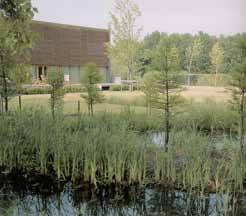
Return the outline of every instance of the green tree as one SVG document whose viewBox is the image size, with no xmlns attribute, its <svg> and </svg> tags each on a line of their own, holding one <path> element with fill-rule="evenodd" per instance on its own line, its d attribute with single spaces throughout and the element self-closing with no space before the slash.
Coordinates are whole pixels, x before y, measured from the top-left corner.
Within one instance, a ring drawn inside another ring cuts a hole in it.
<svg viewBox="0 0 246 216">
<path fill-rule="evenodd" d="M 196 71 L 200 73 L 209 73 L 211 68 L 211 62 L 210 53 L 212 49 L 214 42 L 216 38 L 213 37 L 206 33 L 199 31 L 197 37 L 199 38 L 201 45 L 200 53 L 194 62 L 194 66 L 196 67 Z"/>
<path fill-rule="evenodd" d="M 101 103 L 103 100 L 103 96 L 100 92 L 100 90 L 96 84 L 98 84 L 102 79 L 100 72 L 96 64 L 92 63 L 87 63 L 83 72 L 82 77 L 82 82 L 85 86 L 86 92 L 86 94 L 81 94 L 81 96 L 86 102 L 88 106 L 88 111 L 91 116 L 93 116 L 93 105 L 97 103 Z"/>
<path fill-rule="evenodd" d="M 233 80 L 232 81 L 232 85 L 237 88 L 235 88 L 233 92 L 233 96 L 234 101 L 237 105 L 240 117 L 239 124 L 239 134 L 240 146 L 242 150 L 244 146 L 245 126 L 245 121 L 246 113 L 245 109 L 246 99 L 246 33 L 243 34 L 241 34 L 238 40 L 237 45 L 239 52 L 238 61 L 234 68 L 235 68 L 234 72 L 232 75 Z"/>
<path fill-rule="evenodd" d="M 192 71 L 192 69 L 194 61 L 196 61 L 196 60 L 199 56 L 201 52 L 202 46 L 202 44 L 200 38 L 195 38 L 191 45 L 187 48 L 186 52 L 187 64 L 187 68 L 189 75 Z"/>
<path fill-rule="evenodd" d="M 138 55 L 137 57 L 139 46 L 139 39 L 141 30 L 142 29 L 138 27 L 136 22 L 141 14 L 139 9 L 137 5 L 131 0 L 116 0 L 114 13 L 110 13 L 111 17 L 110 29 L 112 36 L 112 43 L 108 45 L 108 51 L 109 55 L 113 61 L 117 64 L 122 65 L 127 67 L 128 72 L 127 76 L 128 80 L 133 80 L 136 71 L 138 66 Z M 131 83 L 131 90 L 133 90 L 133 86 Z"/>
<path fill-rule="evenodd" d="M 53 119 L 55 116 L 55 111 L 58 111 L 62 109 L 63 100 L 64 92 L 63 88 L 64 84 L 64 73 L 58 70 L 54 69 L 53 70 L 49 70 L 48 75 L 48 82 L 51 87 L 51 92 L 50 90 L 51 95 L 50 102 Z"/>
<path fill-rule="evenodd" d="M 22 85 L 31 81 L 31 75 L 30 70 L 31 72 L 31 66 L 26 64 L 21 64 L 20 62 L 19 66 L 14 68 L 11 74 L 11 79 L 14 80 L 15 88 L 15 92 L 17 93 L 21 93 L 23 88 Z"/>
<path fill-rule="evenodd" d="M 213 47 L 211 53 L 210 51 L 210 56 L 213 70 L 215 71 L 215 86 L 217 86 L 217 79 L 218 73 L 220 69 L 223 62 L 223 57 L 224 53 L 221 47 L 220 46 L 219 42 L 216 42 Z"/>
<path fill-rule="evenodd" d="M 236 70 L 235 67 L 237 65 L 240 54 L 240 50 L 238 48 L 238 42 L 237 42 L 241 36 L 240 34 L 235 34 L 237 35 L 227 36 L 223 36 L 223 35 L 219 37 L 219 42 L 222 49 L 223 51 L 224 49 L 224 54 L 223 56 L 224 60 L 222 65 L 221 68 L 222 73 L 232 74 Z"/>
<path fill-rule="evenodd" d="M 32 7 L 30 0 L 1 0 L 0 3 L 0 69 L 0 93 L 4 99 L 5 103 L 5 110 L 8 111 L 8 105 L 9 97 L 15 93 L 16 89 L 16 84 L 19 86 L 19 81 L 23 81 L 26 76 L 25 64 L 24 63 L 28 62 L 29 52 L 31 50 L 35 36 L 30 29 L 30 25 L 35 12 L 38 11 Z M 23 73 L 19 73 L 19 78 L 15 72 L 21 69 Z"/>
<path fill-rule="evenodd" d="M 180 64 L 179 60 L 178 51 L 177 49 L 171 41 L 169 36 L 162 38 L 157 49 L 157 57 L 159 64 L 160 77 L 159 80 L 159 87 L 160 97 L 159 104 L 164 111 L 165 131 L 165 146 L 166 152 L 168 149 L 170 129 L 170 124 L 174 103 L 175 105 L 175 96 L 171 96 L 170 94 L 170 90 L 178 88 L 178 73 L 180 69 Z"/>
<path fill-rule="evenodd" d="M 143 87 L 143 91 L 145 95 L 146 106 L 148 115 L 151 115 L 152 113 L 152 108 L 157 104 L 158 100 L 158 79 L 160 76 L 159 72 L 153 71 L 149 71 L 151 72 L 148 72 L 144 75 L 142 83 Z"/>
</svg>

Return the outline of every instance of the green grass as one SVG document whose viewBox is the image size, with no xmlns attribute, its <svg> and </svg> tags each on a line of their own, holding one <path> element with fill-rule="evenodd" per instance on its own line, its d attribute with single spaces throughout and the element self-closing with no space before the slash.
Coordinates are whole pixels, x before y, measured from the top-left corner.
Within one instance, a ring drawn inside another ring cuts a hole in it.
<svg viewBox="0 0 246 216">
<path fill-rule="evenodd" d="M 127 106 L 129 105 L 134 106 L 136 111 L 141 113 L 146 112 L 146 108 L 140 104 L 134 102 L 128 101 L 127 100 L 123 98 L 116 101 L 113 96 L 105 100 L 103 103 L 94 105 L 95 112 L 116 112 L 118 113 Z M 49 101 L 49 95 L 28 95 L 22 97 L 22 108 L 39 108 L 44 107 L 42 108 L 48 109 L 50 108 Z M 86 113 L 87 111 L 87 105 L 84 100 L 79 97 L 76 97 L 76 99 L 70 99 L 69 96 L 63 100 L 63 108 L 64 114 L 77 114 L 78 112 L 78 101 L 80 101 L 80 112 L 82 113 Z M 10 101 L 10 110 L 14 111 L 14 110 L 18 109 L 19 105 L 18 98 L 16 97 L 17 98 L 12 98 Z"/>
<path fill-rule="evenodd" d="M 137 183 L 144 184 L 150 182 L 173 186 L 191 191 L 195 190 L 204 193 L 209 189 L 221 193 L 227 191 L 243 191 L 243 182 L 246 178 L 246 156 L 238 153 L 238 144 L 236 140 L 222 139 L 219 145 L 215 145 L 209 136 L 196 130 L 178 129 L 172 130 L 168 152 L 162 147 L 154 144 L 148 135 L 140 132 L 157 129 L 162 123 L 156 119 L 150 119 L 137 114 L 129 108 L 119 113 L 97 113 L 93 118 L 86 115 L 70 118 L 58 113 L 54 120 L 50 113 L 45 110 L 25 110 L 0 117 L 0 166 L 9 172 L 16 168 L 30 172 L 34 170 L 38 173 L 52 176 L 57 179 L 70 179 L 74 182 L 88 182 L 95 185 L 115 183 L 120 184 L 128 184 Z"/>
<path fill-rule="evenodd" d="M 237 133 L 238 129 L 238 123 L 239 115 L 234 111 L 230 105 L 223 102 L 219 102 L 212 100 L 207 100 L 203 102 L 190 102 L 183 106 L 178 108 L 177 113 L 173 120 L 173 125 L 176 129 L 180 129 L 184 128 L 192 130 L 201 131 L 208 131 L 212 133 L 220 131 L 229 134 L 233 133 Z"/>
</svg>

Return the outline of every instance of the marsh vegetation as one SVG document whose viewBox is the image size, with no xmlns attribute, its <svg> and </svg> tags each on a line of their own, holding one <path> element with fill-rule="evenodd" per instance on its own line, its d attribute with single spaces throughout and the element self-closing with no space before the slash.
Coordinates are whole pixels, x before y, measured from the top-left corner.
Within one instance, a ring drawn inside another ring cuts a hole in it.
<svg viewBox="0 0 246 216">
<path fill-rule="evenodd" d="M 166 188 L 170 191 L 176 190 L 183 191 L 190 196 L 205 197 L 212 193 L 216 193 L 216 197 L 228 196 L 228 201 L 223 200 L 223 211 L 231 211 L 231 206 L 239 204 L 245 193 L 246 165 L 246 156 L 244 151 L 240 151 L 240 142 L 237 138 L 239 114 L 222 103 L 209 100 L 202 102 L 193 102 L 187 103 L 177 109 L 175 114 L 172 118 L 169 147 L 166 152 L 165 141 L 161 146 L 152 139 L 152 133 L 165 131 L 162 112 L 149 116 L 144 113 L 136 113 L 133 107 L 127 106 L 118 113 L 96 112 L 93 117 L 87 114 L 67 115 L 57 112 L 56 118 L 52 118 L 52 112 L 45 107 L 19 110 L 0 116 L 0 165 L 2 179 L 20 178 L 26 185 L 30 185 L 30 190 L 43 190 L 42 182 L 52 186 L 54 191 L 62 190 L 64 183 L 70 183 L 76 188 L 90 188 L 94 193 L 99 194 L 104 190 L 120 190 L 134 186 L 141 188 L 150 186 Z"/>
</svg>

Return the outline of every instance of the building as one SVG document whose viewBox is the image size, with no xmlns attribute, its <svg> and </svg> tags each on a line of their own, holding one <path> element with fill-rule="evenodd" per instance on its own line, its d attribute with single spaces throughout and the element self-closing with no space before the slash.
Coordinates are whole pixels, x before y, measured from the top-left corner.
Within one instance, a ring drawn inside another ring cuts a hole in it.
<svg viewBox="0 0 246 216">
<path fill-rule="evenodd" d="M 78 83 L 80 80 L 81 73 L 85 64 L 89 62 L 93 62 L 97 64 L 102 74 L 103 80 L 102 82 L 106 83 L 111 81 L 111 77 L 109 60 L 106 54 L 105 43 L 110 42 L 110 34 L 108 30 L 60 24 L 37 21 L 32 21 L 32 31 L 39 33 L 39 39 L 34 46 L 32 50 L 31 56 L 32 74 L 34 83 L 41 83 L 45 82 L 48 72 L 54 69 L 64 72 L 64 78 L 66 82 L 73 83 Z"/>
</svg>

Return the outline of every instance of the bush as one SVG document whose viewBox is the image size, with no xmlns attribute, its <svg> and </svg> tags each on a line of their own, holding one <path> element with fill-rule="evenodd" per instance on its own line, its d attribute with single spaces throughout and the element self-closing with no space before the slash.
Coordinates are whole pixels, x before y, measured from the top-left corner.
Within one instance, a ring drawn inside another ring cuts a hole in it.
<svg viewBox="0 0 246 216">
<path fill-rule="evenodd" d="M 110 91 L 128 91 L 129 89 L 129 85 L 123 84 L 125 85 L 114 85 L 110 86 Z"/>
<path fill-rule="evenodd" d="M 108 90 L 113 91 L 121 91 L 121 85 L 114 85 L 110 86 L 110 89 Z"/>
<path fill-rule="evenodd" d="M 124 85 L 114 85 L 110 86 L 110 89 L 108 90 L 113 91 L 129 91 L 130 90 L 130 86 L 126 84 L 122 84 Z M 137 88 L 136 84 L 135 86 L 134 84 L 133 89 L 134 91 L 142 89 L 141 88 L 139 85 L 140 88 Z"/>
<path fill-rule="evenodd" d="M 43 94 L 50 94 L 51 88 L 52 87 L 46 86 L 44 87 L 38 87 L 24 88 L 19 92 L 17 92 L 24 95 L 28 95 Z M 85 91 L 84 87 L 80 86 L 64 86 L 64 93 L 76 93 L 83 92 Z"/>
<path fill-rule="evenodd" d="M 80 86 L 65 86 L 64 89 L 65 93 L 76 93 L 85 92 L 85 88 L 79 85 Z"/>
<path fill-rule="evenodd" d="M 20 93 L 21 94 L 28 95 L 43 94 L 50 94 L 51 88 L 49 87 L 33 87 L 31 88 L 23 88 Z"/>
</svg>

